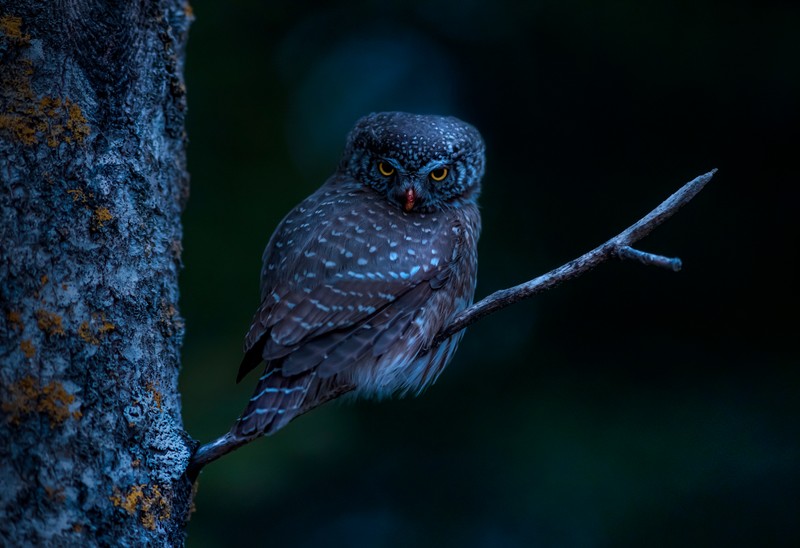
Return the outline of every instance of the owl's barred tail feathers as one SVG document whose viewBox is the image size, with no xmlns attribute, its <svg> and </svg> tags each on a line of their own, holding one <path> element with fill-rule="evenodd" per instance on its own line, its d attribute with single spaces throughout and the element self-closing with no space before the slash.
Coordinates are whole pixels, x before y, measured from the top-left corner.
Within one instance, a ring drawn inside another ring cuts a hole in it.
<svg viewBox="0 0 800 548">
<path fill-rule="evenodd" d="M 232 433 L 238 437 L 249 438 L 265 434 L 270 434 L 280 429 L 297 416 L 302 413 L 309 389 L 316 375 L 314 371 L 286 377 L 282 373 L 281 367 L 268 363 L 264 373 L 260 378 L 257 387 L 244 412 L 232 429 Z"/>
<path fill-rule="evenodd" d="M 226 434 L 214 441 L 200 447 L 187 468 L 187 475 L 193 483 L 201 469 L 208 463 L 263 435 L 272 434 L 309 409 L 309 386 L 314 392 L 319 384 L 313 382 L 316 376 L 315 371 L 287 377 L 283 376 L 281 366 L 268 362 L 263 375 L 260 378 L 255 392 L 242 415 Z"/>
<path fill-rule="evenodd" d="M 262 435 L 269 435 L 279 430 L 295 418 L 314 408 L 355 389 L 354 385 L 344 382 L 335 375 L 323 379 L 319 377 L 316 370 L 308 371 L 299 374 L 284 376 L 283 368 L 273 362 L 268 362 L 264 374 L 260 377 L 257 387 L 244 412 L 231 429 L 231 435 L 241 440 L 253 439 Z"/>
</svg>

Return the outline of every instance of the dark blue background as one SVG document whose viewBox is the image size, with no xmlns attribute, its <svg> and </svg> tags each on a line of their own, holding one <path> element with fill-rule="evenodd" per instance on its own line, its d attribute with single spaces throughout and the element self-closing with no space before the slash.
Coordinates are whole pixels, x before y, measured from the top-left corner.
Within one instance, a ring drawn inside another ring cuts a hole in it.
<svg viewBox="0 0 800 548">
<path fill-rule="evenodd" d="M 639 246 L 683 259 L 685 268 L 677 274 L 631 263 L 611 263 L 565 286 L 482 320 L 469 330 L 455 359 L 435 386 L 418 399 L 327 406 L 209 466 L 200 479 L 188 546 L 228 546 L 245 541 L 266 546 L 467 546 L 782 545 L 800 542 L 800 419 L 797 285 L 800 100 L 800 8 L 797 2 L 687 1 L 364 1 L 323 8 L 301 1 L 196 1 L 188 53 L 190 201 L 186 212 L 181 306 L 188 325 L 181 380 L 186 428 L 203 443 L 224 432 L 241 411 L 254 386 L 253 377 L 234 385 L 243 336 L 257 306 L 261 251 L 282 216 L 333 172 L 351 123 L 370 111 L 396 110 L 457 115 L 479 127 L 488 145 L 488 168 L 481 200 L 484 226 L 480 249 L 479 297 L 554 268 L 617 233 L 691 178 L 717 166 L 719 174 L 693 202 Z"/>
</svg>

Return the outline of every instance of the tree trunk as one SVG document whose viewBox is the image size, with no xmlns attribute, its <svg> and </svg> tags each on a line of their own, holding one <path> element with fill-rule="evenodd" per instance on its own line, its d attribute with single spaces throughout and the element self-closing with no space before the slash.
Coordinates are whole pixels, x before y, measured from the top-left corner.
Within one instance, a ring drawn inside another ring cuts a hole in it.
<svg viewBox="0 0 800 548">
<path fill-rule="evenodd" d="M 2 183 L 0 251 L 0 545 L 116 545 L 137 546 L 182 544 L 191 500 L 191 486 L 183 475 L 194 444 L 183 430 L 177 386 L 183 323 L 177 311 L 181 239 L 180 213 L 189 188 L 185 162 L 183 55 L 191 8 L 182 0 L 137 0 L 119 3 L 108 0 L 0 0 L 0 179 Z"/>
</svg>

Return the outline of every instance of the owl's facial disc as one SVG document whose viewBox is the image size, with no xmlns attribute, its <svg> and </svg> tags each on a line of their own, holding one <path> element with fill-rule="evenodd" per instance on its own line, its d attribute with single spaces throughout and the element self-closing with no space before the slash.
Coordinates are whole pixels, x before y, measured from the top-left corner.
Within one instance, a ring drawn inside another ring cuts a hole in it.
<svg viewBox="0 0 800 548">
<path fill-rule="evenodd" d="M 485 159 L 483 141 L 475 128 L 455 118 L 430 115 L 420 115 L 398 112 L 369 114 L 358 121 L 349 135 L 339 170 L 381 194 L 405 212 L 427 212 L 450 207 L 458 207 L 459 203 L 474 202 L 478 197 Z"/>
</svg>

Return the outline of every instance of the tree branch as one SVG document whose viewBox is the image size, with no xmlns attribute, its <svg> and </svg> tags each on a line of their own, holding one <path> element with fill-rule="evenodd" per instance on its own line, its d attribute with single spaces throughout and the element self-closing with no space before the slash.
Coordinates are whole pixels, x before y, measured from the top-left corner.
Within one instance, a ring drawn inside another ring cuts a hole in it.
<svg viewBox="0 0 800 548">
<path fill-rule="evenodd" d="M 186 472 L 187 476 L 192 483 L 196 480 L 200 472 L 204 466 L 246 444 L 256 438 L 236 438 L 232 433 L 228 432 L 215 440 L 199 447 L 191 459 Z"/>
<path fill-rule="evenodd" d="M 675 213 L 701 191 L 718 170 L 714 169 L 687 183 L 644 217 L 610 240 L 579 257 L 545 274 L 514 287 L 498 291 L 469 307 L 457 315 L 449 325 L 440 331 L 431 345 L 432 349 L 447 339 L 483 317 L 515 303 L 533 296 L 579 276 L 612 258 L 623 259 L 634 259 L 644 264 L 662 267 L 677 271 L 681 269 L 681 259 L 661 256 L 634 249 L 631 245 L 646 236 Z"/>
<path fill-rule="evenodd" d="M 485 316 L 558 285 L 563 282 L 577 277 L 611 258 L 636 260 L 642 263 L 678 271 L 681 267 L 680 259 L 666 257 L 634 249 L 631 245 L 644 237 L 675 213 L 681 207 L 692 199 L 716 173 L 715 169 L 689 182 L 644 217 L 621 233 L 593 250 L 560 267 L 534 279 L 514 287 L 498 291 L 469 307 L 456 316 L 451 323 L 437 335 L 430 347 L 434 348 L 453 335 Z M 192 482 L 205 465 L 249 442 L 256 438 L 238 438 L 228 432 L 216 440 L 200 447 L 193 456 L 187 471 L 187 475 Z M 331 400 L 341 394 L 331 394 Z"/>
</svg>

